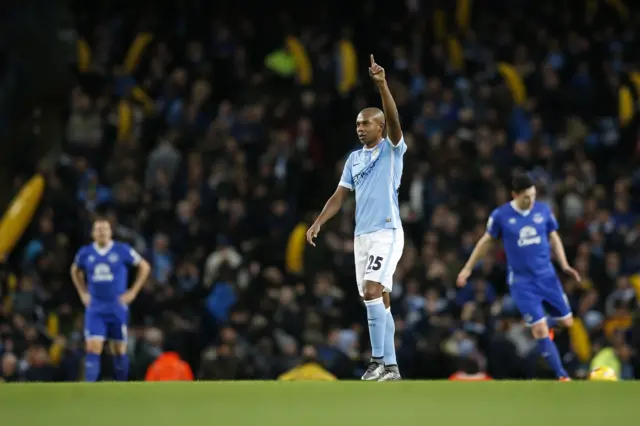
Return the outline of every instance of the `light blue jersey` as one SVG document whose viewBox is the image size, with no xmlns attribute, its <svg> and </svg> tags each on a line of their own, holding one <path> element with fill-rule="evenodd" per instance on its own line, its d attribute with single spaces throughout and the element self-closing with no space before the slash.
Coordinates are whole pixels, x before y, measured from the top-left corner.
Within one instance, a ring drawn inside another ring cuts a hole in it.
<svg viewBox="0 0 640 426">
<path fill-rule="evenodd" d="M 397 229 L 402 227 L 399 211 L 398 194 L 403 168 L 403 157 L 407 148 L 403 137 L 396 146 L 386 137 L 378 145 L 371 149 L 364 148 L 351 153 L 345 164 L 339 185 L 356 192 L 355 236 L 371 233 L 384 229 Z"/>
</svg>

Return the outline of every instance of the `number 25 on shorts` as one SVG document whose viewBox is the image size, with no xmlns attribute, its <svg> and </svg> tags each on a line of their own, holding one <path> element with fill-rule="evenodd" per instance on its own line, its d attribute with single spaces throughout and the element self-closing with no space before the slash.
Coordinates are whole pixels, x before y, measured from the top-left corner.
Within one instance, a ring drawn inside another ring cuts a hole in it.
<svg viewBox="0 0 640 426">
<path fill-rule="evenodd" d="M 366 272 L 374 271 L 378 271 L 381 268 L 383 259 L 383 257 L 370 255 L 368 258 L 368 264 L 367 262 Z"/>
</svg>

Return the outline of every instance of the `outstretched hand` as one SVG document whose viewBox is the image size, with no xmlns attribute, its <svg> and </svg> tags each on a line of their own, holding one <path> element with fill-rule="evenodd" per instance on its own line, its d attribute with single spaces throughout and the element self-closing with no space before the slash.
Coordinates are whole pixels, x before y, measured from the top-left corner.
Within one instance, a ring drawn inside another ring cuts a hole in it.
<svg viewBox="0 0 640 426">
<path fill-rule="evenodd" d="M 321 225 L 317 223 L 314 223 L 308 230 L 306 234 L 306 239 L 309 244 L 315 247 L 316 245 L 314 241 L 320 231 L 321 227 Z"/>
<path fill-rule="evenodd" d="M 369 74 L 374 82 L 378 83 L 385 82 L 386 76 L 384 68 L 377 64 L 375 61 L 373 54 L 370 54 L 370 61 Z"/>
</svg>

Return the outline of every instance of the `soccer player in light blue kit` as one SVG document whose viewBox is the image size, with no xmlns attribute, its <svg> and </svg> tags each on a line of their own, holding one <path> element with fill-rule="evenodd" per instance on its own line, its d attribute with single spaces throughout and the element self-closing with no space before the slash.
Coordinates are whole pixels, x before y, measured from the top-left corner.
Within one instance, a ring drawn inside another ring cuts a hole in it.
<svg viewBox="0 0 640 426">
<path fill-rule="evenodd" d="M 577 271 L 569 265 L 562 242 L 558 233 L 558 224 L 549 206 L 543 203 L 535 203 L 536 191 L 533 180 L 526 174 L 514 176 L 513 183 L 512 201 L 495 209 L 489 217 L 486 232 L 480 239 L 466 264 L 458 275 L 457 284 L 461 287 L 465 285 L 475 265 L 485 254 L 495 240 L 502 239 L 508 263 L 508 282 L 511 295 L 536 340 L 540 354 L 545 358 L 559 380 L 570 381 L 567 373 L 564 369 L 557 349 L 550 336 L 550 328 L 557 324 L 569 328 L 573 322 L 572 312 L 551 260 L 552 251 L 562 270 L 579 281 L 580 277 Z M 550 318 L 545 317 L 545 304 Z"/>
<path fill-rule="evenodd" d="M 376 108 L 366 108 L 357 115 L 356 129 L 363 148 L 350 154 L 345 164 L 341 179 L 336 190 L 326 203 L 320 215 L 307 232 L 307 241 L 313 245 L 322 225 L 338 213 L 349 191 L 355 191 L 356 204 L 354 250 L 357 285 L 366 307 L 372 351 L 372 359 L 361 380 L 391 381 L 401 379 L 396 361 L 395 346 L 395 325 L 390 309 L 390 295 L 393 285 L 393 274 L 403 252 L 404 238 L 398 203 L 398 194 L 403 168 L 403 156 L 407 149 L 401 129 L 397 108 L 386 82 L 385 70 L 377 64 L 371 54 L 369 72 L 380 93 L 384 112 Z"/>
<path fill-rule="evenodd" d="M 136 251 L 126 244 L 113 241 L 110 223 L 103 219 L 96 219 L 93 224 L 92 235 L 94 242 L 79 249 L 71 268 L 71 278 L 86 309 L 85 316 L 85 334 L 86 346 L 85 369 L 85 381 L 96 382 L 100 374 L 100 359 L 105 339 L 111 340 L 111 347 L 114 358 L 114 377 L 116 381 L 126 381 L 128 377 L 127 337 L 128 307 L 142 288 L 149 274 L 150 266 Z M 138 271 L 134 284 L 128 289 L 128 266 L 136 266 Z"/>
</svg>

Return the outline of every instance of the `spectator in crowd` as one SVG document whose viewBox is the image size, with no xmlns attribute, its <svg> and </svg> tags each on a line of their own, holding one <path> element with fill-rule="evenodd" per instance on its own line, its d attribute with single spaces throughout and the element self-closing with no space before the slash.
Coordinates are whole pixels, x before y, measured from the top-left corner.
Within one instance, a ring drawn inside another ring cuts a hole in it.
<svg viewBox="0 0 640 426">
<path fill-rule="evenodd" d="M 145 381 L 192 381 L 194 378 L 190 365 L 180 358 L 179 354 L 171 349 L 171 345 L 167 344 L 165 347 L 165 351 L 158 356 L 151 364 L 147 370 L 145 377 Z"/>
</svg>

